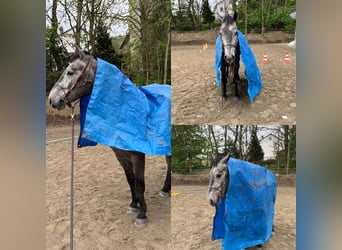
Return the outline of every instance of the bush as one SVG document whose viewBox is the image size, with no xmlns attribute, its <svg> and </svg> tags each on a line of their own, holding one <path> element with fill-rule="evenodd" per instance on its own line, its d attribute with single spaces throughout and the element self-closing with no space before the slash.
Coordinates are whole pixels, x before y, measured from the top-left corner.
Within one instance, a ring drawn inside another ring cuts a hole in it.
<svg viewBox="0 0 342 250">
<path fill-rule="evenodd" d="M 206 30 L 210 29 L 210 25 L 207 23 L 202 23 L 201 26 L 201 30 Z"/>
</svg>

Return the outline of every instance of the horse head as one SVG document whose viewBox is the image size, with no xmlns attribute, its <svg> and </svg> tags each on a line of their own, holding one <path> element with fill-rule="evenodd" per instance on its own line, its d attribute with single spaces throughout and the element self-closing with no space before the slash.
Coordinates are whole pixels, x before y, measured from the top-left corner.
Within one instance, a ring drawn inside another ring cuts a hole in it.
<svg viewBox="0 0 342 250">
<path fill-rule="evenodd" d="M 71 61 L 51 90 L 48 97 L 50 103 L 52 107 L 59 110 L 64 108 L 66 105 L 71 106 L 71 103 L 76 100 L 91 93 L 95 77 L 97 65 L 97 62 L 95 57 L 91 55 L 80 50 L 76 50 L 71 59 Z"/>
<path fill-rule="evenodd" d="M 238 13 L 234 12 L 233 16 L 229 15 L 226 15 L 221 25 L 220 30 L 220 34 L 222 42 L 222 48 L 224 52 L 224 59 L 227 63 L 227 65 L 233 65 L 235 56 L 235 54 L 238 42 L 237 22 L 237 14 Z"/>
<path fill-rule="evenodd" d="M 221 200 L 225 195 L 228 186 L 229 180 L 229 174 L 227 166 L 227 163 L 230 157 L 230 153 L 229 153 L 225 156 L 217 156 L 212 162 L 212 167 L 210 173 L 210 179 L 208 189 L 208 197 L 209 203 L 213 206 L 214 206 L 218 205 L 221 201 Z"/>
</svg>

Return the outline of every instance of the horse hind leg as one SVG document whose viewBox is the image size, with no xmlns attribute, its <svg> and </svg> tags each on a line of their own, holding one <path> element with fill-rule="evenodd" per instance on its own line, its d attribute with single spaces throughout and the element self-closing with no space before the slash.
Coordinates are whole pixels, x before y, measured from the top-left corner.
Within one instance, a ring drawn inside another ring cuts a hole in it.
<svg viewBox="0 0 342 250">
<path fill-rule="evenodd" d="M 166 197 L 170 196 L 171 190 L 171 156 L 166 156 L 167 169 L 167 173 L 163 188 L 162 189 L 159 193 L 160 196 L 162 197 Z"/>
</svg>

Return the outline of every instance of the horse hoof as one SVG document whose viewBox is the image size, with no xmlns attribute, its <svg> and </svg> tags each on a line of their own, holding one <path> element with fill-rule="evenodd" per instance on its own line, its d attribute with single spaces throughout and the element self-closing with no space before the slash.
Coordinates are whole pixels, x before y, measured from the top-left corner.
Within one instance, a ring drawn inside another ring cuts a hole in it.
<svg viewBox="0 0 342 250">
<path fill-rule="evenodd" d="M 241 98 L 239 96 L 234 96 L 234 101 L 237 101 Z"/>
<path fill-rule="evenodd" d="M 221 97 L 221 101 L 223 102 L 227 100 L 227 97 Z"/>
<path fill-rule="evenodd" d="M 165 198 L 165 197 L 169 197 L 170 196 L 170 192 L 165 192 L 161 190 L 159 193 L 159 196 Z"/>
<path fill-rule="evenodd" d="M 135 226 L 140 227 L 144 227 L 147 223 L 147 218 L 143 219 L 136 219 L 136 220 L 134 224 Z"/>
<path fill-rule="evenodd" d="M 128 207 L 127 212 L 127 214 L 135 214 L 139 212 L 139 209 L 138 208 Z"/>
</svg>

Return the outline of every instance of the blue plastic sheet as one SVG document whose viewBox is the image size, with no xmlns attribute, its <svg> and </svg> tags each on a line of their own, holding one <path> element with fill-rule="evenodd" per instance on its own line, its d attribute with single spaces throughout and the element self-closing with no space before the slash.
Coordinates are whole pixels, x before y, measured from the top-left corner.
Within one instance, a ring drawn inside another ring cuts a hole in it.
<svg viewBox="0 0 342 250">
<path fill-rule="evenodd" d="M 277 190 L 275 177 L 272 172 L 258 165 L 241 160 L 230 158 L 228 162 L 228 168 L 230 177 L 228 186 L 226 196 L 216 208 L 216 215 L 215 213 L 212 235 L 212 240 L 222 239 L 222 248 L 225 250 L 238 250 L 257 245 L 266 243 L 269 239 L 272 233 L 272 228 L 274 216 L 274 208 Z"/>
<path fill-rule="evenodd" d="M 252 50 L 249 45 L 247 40 L 243 34 L 238 30 L 238 38 L 239 42 L 242 61 L 245 67 L 245 76 L 248 82 L 248 94 L 252 103 L 255 97 L 259 94 L 262 88 L 262 81 L 260 72 Z M 216 38 L 216 46 L 215 63 L 214 67 L 216 74 L 216 82 L 219 88 L 220 86 L 220 73 L 222 57 L 222 43 L 220 35 Z"/>
<path fill-rule="evenodd" d="M 138 151 L 146 154 L 157 155 L 171 155 L 171 86 L 162 84 L 153 84 L 141 87 L 135 85 L 115 66 L 105 61 L 98 58 L 98 62 L 94 85 L 90 97 L 82 97 L 80 104 L 80 113 L 81 117 L 80 122 L 81 129 L 78 143 L 79 147 L 95 145 L 99 143 L 104 145 L 111 146 L 126 150 Z"/>
</svg>

